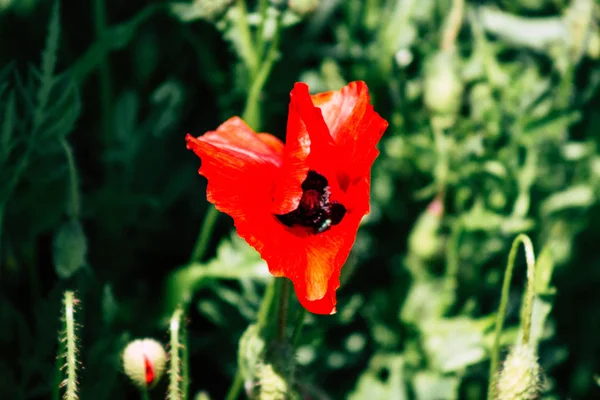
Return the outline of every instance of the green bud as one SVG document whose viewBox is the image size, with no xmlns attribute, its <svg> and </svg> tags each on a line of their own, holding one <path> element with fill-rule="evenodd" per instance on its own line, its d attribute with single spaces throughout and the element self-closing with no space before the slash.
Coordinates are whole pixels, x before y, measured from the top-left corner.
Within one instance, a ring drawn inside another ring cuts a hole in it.
<svg viewBox="0 0 600 400">
<path fill-rule="evenodd" d="M 425 69 L 424 96 L 424 101 L 425 105 L 434 117 L 441 117 L 445 119 L 447 123 L 453 124 L 460 109 L 462 104 L 462 97 L 464 89 L 464 84 L 460 72 L 460 61 L 458 55 L 453 51 L 439 51 L 427 61 Z"/>
<path fill-rule="evenodd" d="M 434 259 L 442 254 L 444 243 L 444 239 L 440 234 L 440 230 L 443 213 L 443 205 L 441 199 L 435 199 L 419 217 L 416 222 L 408 238 L 408 244 L 409 252 L 424 261 L 428 261 Z"/>
<path fill-rule="evenodd" d="M 87 254 L 87 240 L 81 224 L 78 219 L 71 219 L 60 226 L 54 238 L 53 245 L 53 259 L 56 273 L 61 279 L 65 279 L 71 276 L 86 264 Z"/>
<path fill-rule="evenodd" d="M 258 326 L 252 323 L 246 330 L 240 339 L 238 353 L 238 365 L 248 387 L 252 387 L 258 374 L 258 370 L 264 359 L 265 347 L 265 343 L 262 337 L 260 337 Z"/>
<path fill-rule="evenodd" d="M 532 400 L 538 398 L 541 387 L 541 369 L 537 360 L 538 358 L 533 347 L 526 345 L 518 344 L 511 349 L 505 361 L 497 382 L 497 388 L 498 400 Z"/>
</svg>

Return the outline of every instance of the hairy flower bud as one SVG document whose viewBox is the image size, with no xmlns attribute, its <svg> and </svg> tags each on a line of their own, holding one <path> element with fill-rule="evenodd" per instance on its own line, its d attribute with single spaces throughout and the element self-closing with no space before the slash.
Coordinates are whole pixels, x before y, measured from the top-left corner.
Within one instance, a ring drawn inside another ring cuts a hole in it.
<svg viewBox="0 0 600 400">
<path fill-rule="evenodd" d="M 505 361 L 497 382 L 497 388 L 498 400 L 530 400 L 538 398 L 540 389 L 540 385 L 541 369 L 538 363 L 534 348 L 530 346 L 520 344 L 513 347 L 509 353 Z"/>
<path fill-rule="evenodd" d="M 282 375 L 275 370 L 272 364 L 265 364 L 261 366 L 259 373 L 259 392 L 258 399 L 263 400 L 275 400 L 284 399 L 289 396 L 289 387 L 288 383 Z"/>
<path fill-rule="evenodd" d="M 459 59 L 457 54 L 453 51 L 440 51 L 427 61 L 425 72 L 424 101 L 425 105 L 434 116 L 446 119 L 448 124 L 453 124 L 462 104 L 462 97 L 464 89 L 464 84 L 459 69 Z"/>
<path fill-rule="evenodd" d="M 128 344 L 125 349 L 122 356 L 124 371 L 127 376 L 140 388 L 148 388 L 153 386 L 159 381 L 165 370 L 166 359 L 167 357 L 165 350 L 160 343 L 152 339 L 136 340 Z"/>
</svg>

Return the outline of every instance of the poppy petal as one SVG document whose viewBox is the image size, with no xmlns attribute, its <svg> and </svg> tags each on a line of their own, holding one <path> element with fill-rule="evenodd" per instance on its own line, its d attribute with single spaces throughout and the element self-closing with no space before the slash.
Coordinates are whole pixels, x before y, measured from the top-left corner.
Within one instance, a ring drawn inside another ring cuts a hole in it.
<svg viewBox="0 0 600 400">
<path fill-rule="evenodd" d="M 345 155 L 347 160 L 351 160 L 353 166 L 364 170 L 369 168 L 379 153 L 376 146 L 388 124 L 372 107 L 367 86 L 364 81 L 356 81 L 350 83 L 339 91 L 331 91 L 311 96 L 313 104 L 321 110 L 323 117 L 331 135 L 334 139 L 339 152 Z"/>
<path fill-rule="evenodd" d="M 296 83 L 290 94 L 290 98 L 285 151 L 284 150 L 282 172 L 279 178 L 271 211 L 275 214 L 283 214 L 293 211 L 298 207 L 302 194 L 301 184 L 306 178 L 309 169 L 308 156 L 312 153 L 323 153 L 333 147 L 334 143 L 319 109 L 313 105 L 307 85 L 303 83 Z"/>
<path fill-rule="evenodd" d="M 207 196 L 208 201 L 214 204 L 217 209 L 228 214 L 234 218 L 246 218 L 257 209 L 262 208 L 271 201 L 271 195 L 275 178 L 281 165 L 281 154 L 275 150 L 280 147 L 277 143 L 278 139 L 268 134 L 257 135 L 239 117 L 233 117 L 218 127 L 216 131 L 207 132 L 203 136 L 196 138 L 188 134 L 186 138 L 188 149 L 192 150 L 201 158 L 202 162 L 199 173 L 208 179 Z"/>
</svg>

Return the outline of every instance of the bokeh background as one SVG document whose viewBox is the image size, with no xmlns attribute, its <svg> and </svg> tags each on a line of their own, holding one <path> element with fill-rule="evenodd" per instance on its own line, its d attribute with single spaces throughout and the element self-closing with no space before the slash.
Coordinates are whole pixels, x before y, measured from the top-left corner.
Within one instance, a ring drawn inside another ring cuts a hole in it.
<svg viewBox="0 0 600 400">
<path fill-rule="evenodd" d="M 77 297 L 81 400 L 140 398 L 122 371 L 120 353 L 131 339 L 150 336 L 167 343 L 166 321 L 180 301 L 189 305 L 186 320 L 191 377 L 191 397 L 203 390 L 214 399 L 223 399 L 236 370 L 239 337 L 256 315 L 269 273 L 257 254 L 233 233 L 231 218 L 213 213 L 205 198 L 206 180 L 198 175 L 199 159 L 185 148 L 184 134 L 202 135 L 233 115 L 243 115 L 253 128 L 284 138 L 290 89 L 296 80 L 308 83 L 313 93 L 338 89 L 351 80 L 366 80 L 376 110 L 389 121 L 372 174 L 372 212 L 363 222 L 351 257 L 344 269 L 336 316 L 309 316 L 296 356 L 295 389 L 309 399 L 479 399 L 485 397 L 494 324 L 503 274 L 512 240 L 521 232 L 531 236 L 538 261 L 532 335 L 544 373 L 543 399 L 600 399 L 597 377 L 600 373 L 600 96 L 600 61 L 599 4 L 593 0 L 351 0 L 203 0 L 172 2 L 97 0 L 0 0 L 0 399 L 59 399 L 56 368 L 63 291 L 73 289 Z M 525 281 L 525 260 L 518 255 L 501 343 L 515 344 L 521 324 L 519 314 Z M 164 398 L 165 382 L 152 391 L 152 398 Z M 294 299 L 290 316 L 299 309 Z"/>
</svg>

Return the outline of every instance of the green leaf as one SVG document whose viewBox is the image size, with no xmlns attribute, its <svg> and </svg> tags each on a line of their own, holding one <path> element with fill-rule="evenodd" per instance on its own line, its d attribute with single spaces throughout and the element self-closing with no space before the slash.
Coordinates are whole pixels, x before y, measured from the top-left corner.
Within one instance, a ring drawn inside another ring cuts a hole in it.
<svg viewBox="0 0 600 400">
<path fill-rule="evenodd" d="M 66 279 L 70 277 L 82 267 L 86 264 L 87 250 L 87 241 L 82 226 L 78 220 L 72 219 L 65 223 L 60 227 L 55 235 L 53 245 L 53 257 L 56 274 L 62 279 Z"/>
<path fill-rule="evenodd" d="M 237 280 L 245 278 L 258 279 L 264 279 L 270 276 L 265 262 L 260 257 L 258 253 L 236 234 L 232 234 L 231 238 L 223 240 L 218 246 L 216 257 L 207 263 L 193 263 L 180 267 L 168 277 L 165 288 L 165 308 L 163 316 L 168 317 L 179 304 L 187 304 L 192 298 L 195 292 L 208 283 L 217 280 Z M 203 307 L 210 309 L 209 305 L 204 304 Z"/>
<path fill-rule="evenodd" d="M 403 400 L 408 399 L 404 374 L 404 358 L 400 355 L 392 355 L 376 354 L 369 363 L 368 369 L 359 377 L 356 387 L 352 393 L 348 396 L 348 400 L 379 399 L 386 399 Z"/>
<path fill-rule="evenodd" d="M 543 217 L 561 211 L 572 208 L 588 208 L 594 203 L 595 197 L 591 187 L 582 185 L 575 185 L 563 191 L 555 193 L 545 199 L 540 206 L 540 212 Z"/>
<path fill-rule="evenodd" d="M 441 399 L 448 400 L 453 400 L 458 399 L 458 390 L 460 383 L 460 379 L 455 376 L 444 376 L 431 371 L 423 371 L 416 374 L 413 379 L 413 383 L 416 400 L 437 400 Z"/>
<path fill-rule="evenodd" d="M 425 350 L 432 365 L 436 370 L 444 373 L 458 371 L 484 360 L 487 356 L 486 347 L 484 342 L 483 327 L 489 324 L 489 320 L 474 320 L 467 317 L 459 316 L 461 317 L 435 320 L 423 324 L 422 332 L 424 337 L 423 344 Z"/>
<path fill-rule="evenodd" d="M 554 267 L 554 263 L 552 255 L 552 250 L 549 246 L 545 246 L 542 250 L 538 256 L 536 263 L 535 274 L 535 281 L 534 285 L 536 294 L 543 294 L 548 291 Z"/>
</svg>

